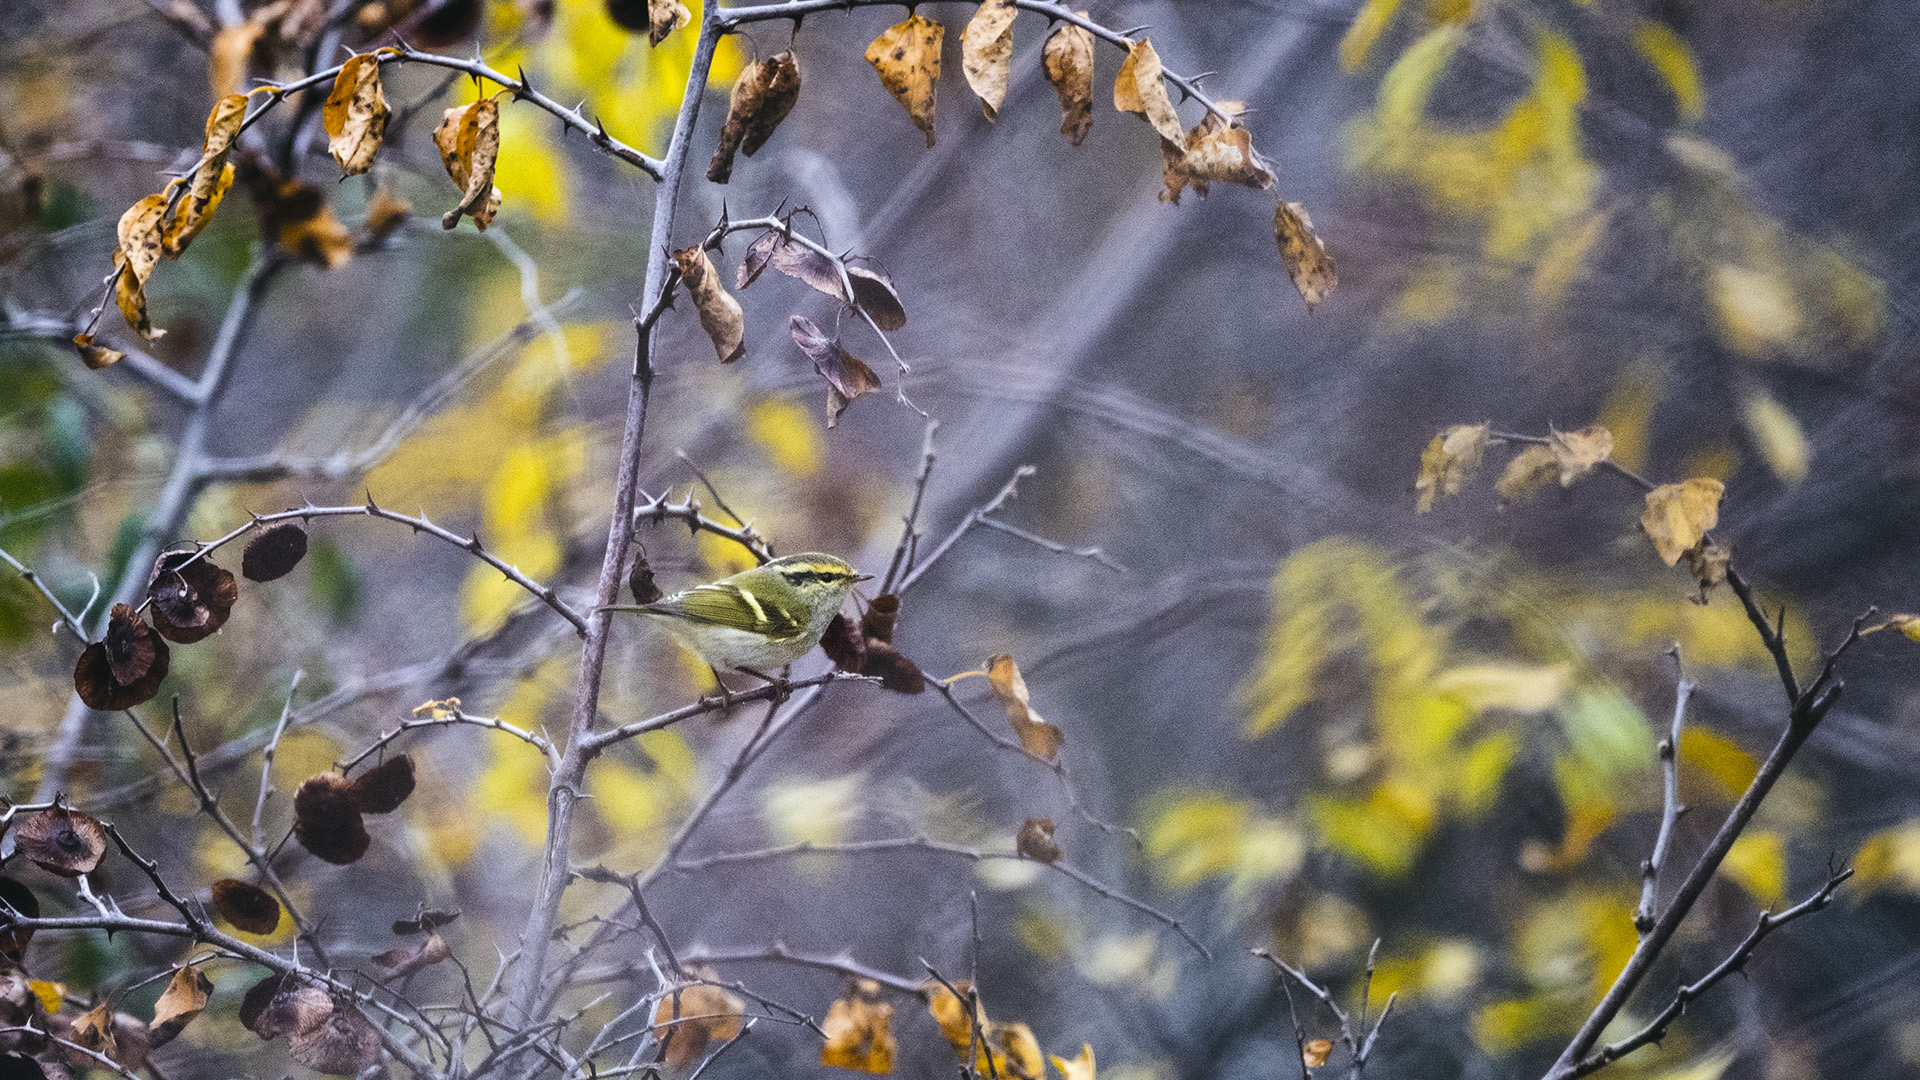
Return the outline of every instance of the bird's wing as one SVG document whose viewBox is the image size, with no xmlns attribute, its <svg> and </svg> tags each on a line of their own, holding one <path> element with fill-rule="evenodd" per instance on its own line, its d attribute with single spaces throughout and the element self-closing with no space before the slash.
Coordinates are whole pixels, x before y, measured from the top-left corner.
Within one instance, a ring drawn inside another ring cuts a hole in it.
<svg viewBox="0 0 1920 1080">
<path fill-rule="evenodd" d="M 774 639 L 788 639 L 803 633 L 807 628 L 807 622 L 796 614 L 739 586 L 723 582 L 705 585 L 663 599 L 647 606 L 654 612 L 734 629 L 763 634 Z"/>
</svg>

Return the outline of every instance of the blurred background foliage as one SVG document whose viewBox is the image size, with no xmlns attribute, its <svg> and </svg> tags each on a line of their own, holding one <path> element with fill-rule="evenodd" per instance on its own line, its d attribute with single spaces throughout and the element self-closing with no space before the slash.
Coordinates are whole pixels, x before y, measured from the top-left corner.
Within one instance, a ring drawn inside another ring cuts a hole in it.
<svg viewBox="0 0 1920 1080">
<path fill-rule="evenodd" d="M 1059 139 L 1032 14 L 1015 23 L 1016 79 L 996 125 L 976 115 L 951 55 L 937 148 L 926 149 L 859 56 L 895 8 L 757 25 L 720 52 L 694 160 L 709 148 L 742 63 L 792 44 L 806 81 L 796 113 L 727 189 L 691 181 L 673 238 L 644 234 L 652 186 L 528 107 L 503 109 L 499 222 L 485 235 L 430 220 L 454 198 L 426 136 L 438 109 L 475 98 L 472 81 L 427 68 L 389 68 L 395 123 L 375 174 L 335 185 L 312 108 L 261 124 L 249 148 L 323 189 L 338 219 L 356 227 L 376 186 L 413 203 L 420 218 L 339 266 L 289 269 L 268 293 L 215 416 L 211 455 L 321 460 L 370 445 L 412 399 L 463 363 L 470 374 L 371 469 L 209 487 L 178 532 L 210 539 L 257 511 L 366 498 L 477 534 L 528 575 L 582 595 L 599 564 L 641 268 L 649 245 L 691 243 L 725 207 L 737 218 L 804 204 L 828 244 L 879 259 L 907 300 L 908 394 L 943 423 L 926 521 L 936 535 L 1033 462 L 1009 521 L 1067 543 L 1101 545 L 1125 574 L 977 532 L 910 597 L 897 642 L 937 676 L 1013 651 L 1094 815 L 1138 829 L 1138 847 L 1081 819 L 1030 762 L 997 755 L 937 699 L 841 692 L 717 814 L 703 851 L 912 834 L 1004 847 L 1022 818 L 1052 815 L 1071 859 L 1180 916 L 1217 949 L 1206 965 L 1156 925 L 1016 864 L 819 857 L 666 878 L 654 908 L 681 941 L 740 948 L 782 940 L 914 975 L 916 955 L 963 966 L 970 889 L 980 889 L 981 979 L 995 1015 L 1028 1019 L 1050 1053 L 1094 1044 L 1104 1075 L 1129 1079 L 1284 1075 L 1293 1051 L 1284 998 L 1244 948 L 1268 946 L 1354 996 L 1369 945 L 1381 940 L 1373 997 L 1400 995 L 1376 1068 L 1409 1078 L 1538 1074 L 1621 966 L 1659 799 L 1653 747 L 1672 707 L 1672 644 L 1702 689 L 1680 755 L 1688 858 L 1749 779 L 1780 717 L 1768 657 L 1730 596 L 1696 605 L 1636 532 L 1637 494 L 1602 478 L 1506 508 L 1484 486 L 1416 520 L 1408 487 L 1429 434 L 1452 422 L 1534 433 L 1606 424 L 1619 463 L 1661 480 L 1712 475 L 1729 483 L 1722 526 L 1805 664 L 1864 607 L 1920 608 L 1920 404 L 1912 248 L 1920 229 L 1920 36 L 1895 0 L 1266 0 L 1213 4 L 1112 0 L 1088 8 L 1113 27 L 1145 23 L 1167 64 L 1241 100 L 1285 199 L 1304 201 L 1342 269 L 1341 292 L 1308 317 L 1275 258 L 1263 196 L 1235 188 L 1165 207 L 1149 129 L 1102 108 L 1085 147 Z M 64 342 L 97 302 L 119 212 L 195 157 L 210 91 L 206 30 L 242 24 L 256 4 L 16 1 L 0 51 L 0 540 L 76 609 L 113 590 L 171 464 L 183 410 L 125 371 L 87 372 Z M 1634 1016 L 1737 942 L 1758 910 L 1810 892 L 1831 861 L 1857 860 L 1844 903 L 1767 943 L 1751 968 L 1615 1074 L 1681 1080 L 1905 1077 L 1919 1068 L 1920 686 L 1910 645 L 1870 638 L 1848 669 L 1848 696 L 1733 855 Z M 573 697 L 573 637 L 500 575 L 376 521 L 318 522 L 312 558 L 283 584 L 254 588 L 221 635 L 176 655 L 171 681 L 196 746 L 257 750 L 290 700 L 301 721 L 270 766 L 281 793 L 362 745 L 424 697 L 461 696 L 470 712 L 551 730 Z M 688 310 L 668 315 L 644 486 L 714 501 L 686 462 L 781 551 L 832 550 L 881 570 L 912 492 L 922 421 L 884 393 L 858 403 L 831 433 L 785 321 L 826 305 L 795 282 L 767 280 L 746 295 L 749 359 L 720 369 Z M 519 931 L 527 869 L 545 834 L 546 763 L 527 744 L 457 731 L 418 737 L 421 789 L 360 867 L 300 863 L 290 875 L 341 955 L 369 956 L 418 902 L 466 909 L 449 938 L 480 967 Z M 693 36 L 649 48 L 591 0 L 478 0 L 432 7 L 410 25 L 415 45 L 482 55 L 656 154 L 679 103 Z M 635 868 L 652 860 L 743 735 L 742 719 L 654 733 L 595 764 L 577 861 Z M 76 802 L 129 827 L 184 880 L 243 869 L 122 724 L 96 716 L 69 784 Z M 75 644 L 24 580 L 0 576 L 6 776 L 23 799 L 68 703 Z M 155 276 L 156 362 L 194 376 L 261 232 L 238 197 L 186 257 Z M 699 665 L 640 628 L 618 633 L 605 714 L 626 722 L 711 687 Z M 76 988 L 121 987 L 172 955 L 151 941 L 41 938 L 33 960 Z M 742 568 L 739 549 L 666 526 L 642 534 L 668 589 Z M 365 28 L 226 52 L 254 78 L 292 77 Z M 219 1009 L 182 1039 L 227 1068 L 281 1068 Z M 717 1073 L 809 1074 L 815 1048 L 786 1035 L 747 1043 Z M 823 1012 L 830 979 L 762 966 L 728 973 Z M 929 1020 L 902 1014 L 902 1074 L 952 1067 Z M 258 756 L 219 773 L 222 791 L 250 799 Z M 956 31 L 971 5 L 921 4 Z M 567 918 L 586 918 L 607 898 L 579 889 Z M 224 995 L 254 975 L 214 971 Z"/>
</svg>

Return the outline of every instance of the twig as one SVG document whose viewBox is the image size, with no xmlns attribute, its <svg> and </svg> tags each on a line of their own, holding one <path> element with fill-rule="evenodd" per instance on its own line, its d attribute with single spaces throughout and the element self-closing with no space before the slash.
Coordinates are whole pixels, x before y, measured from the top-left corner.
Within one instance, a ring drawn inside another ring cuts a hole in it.
<svg viewBox="0 0 1920 1080">
<path fill-rule="evenodd" d="M 292 706 L 293 697 L 304 676 L 304 670 L 296 670 L 291 680 L 279 719 L 276 724 L 271 738 L 264 749 L 261 776 L 251 826 L 252 845 L 256 849 L 264 850 L 266 845 L 263 829 L 263 817 L 267 800 L 274 791 L 271 780 L 272 768 L 279 744 L 287 728 L 293 713 Z"/>
<path fill-rule="evenodd" d="M 922 993 L 921 985 L 913 980 L 860 963 L 844 952 L 830 956 L 793 950 L 784 943 L 777 941 L 764 949 L 731 951 L 704 949 L 695 950 L 684 957 L 685 964 L 776 963 L 807 967 L 836 972 L 852 978 L 867 979 L 902 993 L 917 995 Z"/>
<path fill-rule="evenodd" d="M 656 920 L 647 904 L 637 874 L 618 874 L 602 865 L 575 868 L 574 875 L 587 880 L 620 886 L 627 890 L 643 923 L 654 936 L 668 962 L 669 968 L 677 979 L 685 980 L 686 973 L 665 930 Z"/>
<path fill-rule="evenodd" d="M 475 717 L 457 709 L 437 710 L 431 715 L 403 719 L 392 729 L 381 734 L 369 745 L 336 765 L 343 773 L 350 771 L 406 733 L 423 729 L 456 726 L 470 726 L 502 732 L 529 744 L 539 750 L 550 764 L 557 763 L 559 753 L 544 735 L 520 728 L 495 717 Z"/>
<path fill-rule="evenodd" d="M 1127 568 L 1106 554 L 1097 545 L 1075 548 L 1056 542 L 989 516 L 982 516 L 976 523 L 982 526 L 994 529 L 1016 537 L 1054 553 L 1088 559 L 1117 572 L 1125 572 Z"/>
<path fill-rule="evenodd" d="M 86 629 L 78 617 L 69 611 L 61 600 L 48 586 L 40 575 L 4 549 L 0 547 L 0 560 L 8 564 L 23 578 L 33 585 L 54 608 L 64 626 L 82 642 L 89 641 Z"/>
<path fill-rule="evenodd" d="M 737 543 L 762 564 L 771 561 L 774 555 L 770 544 L 756 533 L 750 525 L 728 526 L 703 515 L 701 504 L 690 496 L 678 503 L 670 501 L 670 493 L 655 497 L 641 492 L 642 503 L 632 509 L 633 522 L 650 521 L 655 525 L 671 519 L 687 525 L 691 534 L 706 532 Z"/>
<path fill-rule="evenodd" d="M 925 494 L 936 460 L 934 437 L 940 425 L 938 420 L 928 419 L 924 429 L 920 464 L 916 478 L 913 498 L 908 512 L 903 519 L 902 532 L 886 573 L 877 591 L 884 595 L 892 592 L 894 582 L 900 573 L 911 568 L 907 561 L 918 534 L 917 522 Z"/>
<path fill-rule="evenodd" d="M 1673 831 L 1679 817 L 1686 809 L 1679 804 L 1677 749 L 1680 743 L 1687 707 L 1696 684 L 1683 677 L 1678 681 L 1670 733 L 1657 745 L 1662 774 L 1662 815 L 1650 857 L 1642 865 L 1642 894 L 1634 918 L 1635 927 L 1643 937 L 1655 924 L 1659 875 L 1667 857 Z M 1679 665 L 1677 646 L 1672 654 Z"/>
</svg>

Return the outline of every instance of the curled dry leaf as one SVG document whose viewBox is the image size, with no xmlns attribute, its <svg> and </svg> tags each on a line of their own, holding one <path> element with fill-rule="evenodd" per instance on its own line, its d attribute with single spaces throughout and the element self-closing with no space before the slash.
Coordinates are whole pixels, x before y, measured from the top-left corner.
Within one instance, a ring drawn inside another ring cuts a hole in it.
<svg viewBox="0 0 1920 1080">
<path fill-rule="evenodd" d="M 165 333 L 153 329 L 148 311 L 144 287 L 164 250 L 164 222 L 168 200 L 164 193 L 144 197 L 124 213 L 117 224 L 118 245 L 114 257 L 118 272 L 115 284 L 115 301 L 129 327 L 149 341 L 157 339 Z"/>
<path fill-rule="evenodd" d="M 1276 208 L 1274 222 L 1279 250 L 1290 277 L 1310 311 L 1334 292 L 1338 283 L 1337 271 L 1324 243 L 1314 231 L 1311 220 L 1303 204 L 1281 201 Z"/>
<path fill-rule="evenodd" d="M 886 30 L 870 44 L 864 58 L 874 66 L 883 84 L 907 111 L 914 125 L 925 134 L 927 148 L 935 145 L 934 122 L 937 86 L 941 68 L 941 49 L 945 31 L 942 24 L 916 14 Z"/>
<path fill-rule="evenodd" d="M 93 334 L 76 334 L 72 340 L 86 367 L 92 370 L 99 370 L 125 358 L 126 353 L 96 344 Z"/>
<path fill-rule="evenodd" d="M 628 589 L 635 603 L 645 605 L 661 599 L 665 595 L 656 582 L 652 568 L 643 549 L 636 557 L 627 577 Z"/>
<path fill-rule="evenodd" d="M 687 26 L 692 18 L 690 10 L 679 0 L 648 0 L 649 45 L 657 48 L 673 31 Z"/>
<path fill-rule="evenodd" d="M 319 1024 L 306 1031 L 295 1034 L 289 1043 L 288 1054 L 295 1062 L 324 1075 L 357 1076 L 377 1066 L 381 1059 L 381 1045 L 379 1032 L 354 1005 L 343 1003 L 332 1003 L 332 1007 Z"/>
<path fill-rule="evenodd" d="M 1060 728 L 1044 720 L 1031 708 L 1028 688 L 1013 658 L 1007 654 L 998 654 L 988 660 L 986 670 L 993 694 L 1006 711 L 1011 724 L 1022 745 L 1028 752 L 1050 761 L 1055 758 L 1064 742 L 1064 733 Z"/>
<path fill-rule="evenodd" d="M 326 772 L 308 778 L 297 790 L 294 801 L 294 835 L 301 845 L 318 858 L 336 865 L 352 864 L 364 855 L 370 843 L 354 793 L 354 783 L 338 773 Z"/>
<path fill-rule="evenodd" d="M 1559 467 L 1559 479 L 1562 487 L 1567 487 L 1591 474 L 1596 468 L 1610 459 L 1614 443 L 1612 433 L 1603 426 L 1593 425 L 1574 432 L 1550 432 L 1548 445 Z"/>
<path fill-rule="evenodd" d="M 195 558 L 195 551 L 175 551 L 162 554 L 157 560 L 148 582 L 147 592 L 155 630 L 174 643 L 191 644 L 210 636 L 223 626 L 238 598 L 238 587 L 233 575 L 205 558 Z"/>
<path fill-rule="evenodd" d="M 213 989 L 211 981 L 197 966 L 187 965 L 176 970 L 166 989 L 156 1003 L 153 1018 L 148 1027 L 150 1045 L 157 1048 L 173 1040 L 189 1023 L 203 1012 Z"/>
<path fill-rule="evenodd" d="M 61 805 L 36 814 L 20 825 L 16 833 L 16 850 L 44 869 L 64 877 L 75 877 L 92 872 L 104 857 L 107 845 L 106 834 L 101 822 L 89 815 Z"/>
<path fill-rule="evenodd" d="M 1055 826 L 1052 820 L 1047 818 L 1029 818 L 1023 824 L 1016 835 L 1016 848 L 1022 856 L 1051 864 L 1065 854 L 1054 838 Z"/>
<path fill-rule="evenodd" d="M 1012 53 L 1012 26 L 1018 10 L 1014 0 L 984 0 L 969 21 L 962 34 L 963 72 L 967 82 L 980 101 L 986 120 L 994 121 L 1007 93 Z"/>
<path fill-rule="evenodd" d="M 742 999 L 722 987 L 702 983 L 689 985 L 664 995 L 656 1008 L 652 1030 L 655 1040 L 663 1044 L 665 1061 L 669 1068 L 682 1069 L 699 1060 L 707 1051 L 738 1036 L 742 1032 L 745 1006 Z"/>
<path fill-rule="evenodd" d="M 128 605 L 115 605 L 110 618 L 107 637 L 83 650 L 74 670 L 74 683 L 77 694 L 88 707 L 102 711 L 116 711 L 144 703 L 154 698 L 170 667 L 170 651 L 165 641 L 148 629 Z M 114 676 L 116 650 L 124 650 L 120 663 L 124 671 L 139 667 L 139 657 L 152 654 L 139 676 L 126 681 Z"/>
<path fill-rule="evenodd" d="M 1163 81 L 1163 66 L 1150 40 L 1142 39 L 1130 45 L 1128 57 L 1123 63 L 1114 87 L 1114 105 L 1117 110 L 1136 114 L 1145 118 L 1164 139 L 1185 151 L 1185 132 Z"/>
<path fill-rule="evenodd" d="M 382 89 L 378 53 L 354 55 L 342 65 L 323 108 L 322 119 L 324 129 L 329 138 L 328 149 L 346 177 L 368 172 L 380 147 L 390 114 Z"/>
<path fill-rule="evenodd" d="M 1472 477 L 1479 467 L 1488 443 L 1489 424 L 1453 426 L 1433 437 L 1422 456 L 1420 474 L 1414 487 L 1418 495 L 1416 512 L 1425 513 L 1432 509 L 1439 497 L 1457 494 Z"/>
<path fill-rule="evenodd" d="M 265 582 L 277 579 L 289 573 L 304 557 L 308 548 L 308 537 L 305 529 L 295 522 L 288 521 L 276 524 L 257 533 L 249 542 L 243 552 L 241 568 L 243 577 L 256 582 Z"/>
<path fill-rule="evenodd" d="M 241 1024 L 265 1041 L 313 1030 L 321 1025 L 333 1009 L 333 1000 L 325 991 L 302 976 L 274 972 L 253 985 L 244 996 L 238 1014 Z"/>
<path fill-rule="evenodd" d="M 927 687 L 925 675 L 916 663 L 885 641 L 872 640 L 866 643 L 867 651 L 862 673 L 879 678 L 882 688 L 898 693 L 913 695 L 924 693 Z"/>
<path fill-rule="evenodd" d="M 238 930 L 255 935 L 265 935 L 273 933 L 281 923 L 282 909 L 275 897 L 254 885 L 231 878 L 217 880 L 212 886 L 212 895 L 215 911 L 223 919 Z"/>
<path fill-rule="evenodd" d="M 244 95 L 232 94 L 218 100 L 206 120 L 202 157 L 194 170 L 188 192 L 175 208 L 172 220 L 167 224 L 162 243 L 163 253 L 170 259 L 178 259 L 194 239 L 210 222 L 233 182 L 235 171 L 228 159 L 245 117 L 248 99 Z"/>
<path fill-rule="evenodd" d="M 325 190 L 318 185 L 284 177 L 255 160 L 245 160 L 241 179 L 247 184 L 259 210 L 262 232 L 276 240 L 282 248 L 307 261 L 331 269 L 338 269 L 351 261 L 355 246 L 354 234 L 332 213 Z"/>
<path fill-rule="evenodd" d="M 1094 40 L 1092 33 L 1076 24 L 1062 22 L 1047 38 L 1043 48 L 1043 64 L 1045 75 L 1056 91 L 1062 110 L 1061 134 L 1066 135 L 1074 146 L 1081 145 L 1093 124 Z M 1079 15 L 1086 17 L 1087 11 L 1079 11 Z"/>
<path fill-rule="evenodd" d="M 1712 589 L 1725 583 L 1731 562 L 1732 552 L 1730 548 L 1703 539 L 1685 552 L 1688 568 L 1696 583 L 1697 591 L 1691 599 L 1697 604 L 1704 605 L 1708 602 Z"/>
<path fill-rule="evenodd" d="M 69 1028 L 67 1038 L 79 1046 L 120 1063 L 120 1050 L 116 1037 L 114 1017 L 109 1005 L 103 1002 L 73 1021 Z M 71 1054 L 72 1064 L 81 1065 L 90 1061 L 85 1056 Z"/>
<path fill-rule="evenodd" d="M 1073 1059 L 1064 1059 L 1056 1055 L 1049 1059 L 1061 1075 L 1062 1080 L 1096 1080 L 1095 1062 L 1093 1049 L 1090 1044 L 1083 1043 L 1082 1051 Z"/>
<path fill-rule="evenodd" d="M 1645 500 L 1646 508 L 1640 519 L 1642 527 L 1665 563 L 1672 567 L 1717 524 L 1719 503 L 1724 492 L 1724 483 L 1713 478 L 1693 478 L 1674 484 L 1662 485 L 1647 493 Z"/>
<path fill-rule="evenodd" d="M 415 919 L 395 921 L 392 925 L 392 932 L 398 935 L 431 931 L 455 921 L 461 913 L 458 909 L 444 910 L 423 908 Z"/>
<path fill-rule="evenodd" d="M 890 280 L 886 276 L 862 266 L 848 265 L 845 269 L 853 289 L 855 305 L 867 314 L 881 331 L 891 331 L 903 328 L 907 320 L 902 303 Z"/>
<path fill-rule="evenodd" d="M 721 363 L 732 363 L 744 356 L 744 314 L 739 302 L 721 286 L 717 273 L 705 249 L 697 245 L 672 253 L 683 283 L 694 302 L 703 328 L 711 339 Z"/>
<path fill-rule="evenodd" d="M 896 1056 L 896 1044 L 890 1030 L 893 1006 L 879 999 L 881 989 L 878 983 L 864 979 L 855 981 L 848 994 L 832 1004 L 822 1026 L 826 1038 L 819 1057 L 822 1065 L 881 1074 L 892 1073 Z"/>
<path fill-rule="evenodd" d="M 1552 449 L 1545 445 L 1528 444 L 1510 460 L 1495 485 L 1497 494 L 1505 501 L 1516 502 L 1528 499 L 1560 474 L 1559 461 Z"/>
<path fill-rule="evenodd" d="M 834 427 L 840 415 L 852 401 L 879 388 L 882 382 L 868 365 L 845 352 L 836 339 L 828 337 L 811 320 L 795 314 L 790 321 L 790 332 L 797 346 L 812 360 L 814 368 L 828 382 L 827 427 Z"/>
<path fill-rule="evenodd" d="M 349 789 L 354 808 L 364 814 L 386 814 L 398 809 L 415 789 L 415 764 L 409 755 L 399 754 L 356 778 Z"/>
<path fill-rule="evenodd" d="M 0 877 L 0 917 L 0 956 L 18 963 L 34 933 L 31 929 L 11 927 L 12 915 L 23 916 L 28 919 L 38 918 L 42 910 L 37 895 L 26 885 L 10 877 Z"/>
<path fill-rule="evenodd" d="M 985 1031 L 987 1047 L 992 1053 L 991 1063 L 982 1066 L 980 1072 L 991 1072 L 1018 1080 L 1042 1080 L 1045 1074 L 1045 1061 L 1035 1035 L 1026 1023 L 996 1023 L 988 1023 Z"/>
<path fill-rule="evenodd" d="M 1330 1057 L 1333 1045 L 1332 1041 L 1323 1038 L 1310 1040 L 1304 1043 L 1302 1049 L 1302 1056 L 1303 1062 L 1307 1068 L 1319 1068 L 1324 1066 Z"/>
<path fill-rule="evenodd" d="M 899 616 L 901 602 L 898 594 L 886 593 L 872 599 L 862 617 L 861 626 L 864 636 L 871 640 L 890 642 Z"/>
<path fill-rule="evenodd" d="M 498 97 L 488 97 L 466 106 L 447 109 L 432 136 L 449 176 L 462 193 L 460 204 L 442 216 L 443 229 L 453 229 L 463 215 L 472 217 L 477 228 L 483 231 L 491 224 L 500 207 L 502 194 L 492 183 L 499 150 Z"/>
<path fill-rule="evenodd" d="M 388 970 L 388 979 L 404 978 L 450 957 L 450 950 L 442 937 L 436 933 L 432 933 L 416 946 L 402 946 L 376 955 L 371 958 L 374 963 Z"/>
<path fill-rule="evenodd" d="M 1208 184 L 1215 182 L 1232 183 L 1263 190 L 1272 188 L 1275 181 L 1272 173 L 1252 148 L 1250 133 L 1235 120 L 1224 119 L 1219 113 L 1211 111 L 1189 132 L 1184 150 L 1167 140 L 1162 140 L 1164 189 L 1160 196 L 1162 201 L 1178 204 L 1184 187 L 1191 186 L 1203 197 L 1208 194 Z M 1235 117 L 1244 107 L 1240 102 L 1220 102 L 1220 108 Z"/>
<path fill-rule="evenodd" d="M 800 92 L 801 80 L 793 52 L 789 49 L 747 65 L 731 90 L 728 115 L 707 174 L 709 181 L 725 184 L 729 181 L 736 150 L 752 157 L 790 112 Z"/>
</svg>

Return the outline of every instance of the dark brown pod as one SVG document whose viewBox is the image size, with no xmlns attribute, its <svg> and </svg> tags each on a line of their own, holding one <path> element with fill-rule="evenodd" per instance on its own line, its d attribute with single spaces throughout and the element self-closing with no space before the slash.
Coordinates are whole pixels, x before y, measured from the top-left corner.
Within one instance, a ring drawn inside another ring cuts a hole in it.
<svg viewBox="0 0 1920 1080">
<path fill-rule="evenodd" d="M 0 956 L 15 962 L 19 961 L 34 932 L 30 929 L 8 927 L 14 914 L 30 919 L 39 918 L 41 907 L 37 897 L 29 887 L 13 878 L 0 877 L 0 901 L 6 906 L 0 909 Z"/>
<path fill-rule="evenodd" d="M 89 815 L 63 806 L 58 806 L 38 813 L 21 824 L 16 834 L 17 851 L 50 872 L 68 877 L 77 877 L 95 870 L 104 855 L 107 843 L 106 833 L 100 822 Z"/>
<path fill-rule="evenodd" d="M 355 779 L 349 791 L 354 807 L 362 813 L 382 814 L 391 813 L 402 804 L 415 788 L 415 766 L 409 755 L 400 754 Z"/>
<path fill-rule="evenodd" d="M 609 18 L 624 29 L 637 33 L 647 32 L 652 28 L 648 0 L 607 0 L 606 9 Z"/>
<path fill-rule="evenodd" d="M 890 642 L 900 610 L 900 601 L 897 595 L 888 593 L 876 596 L 869 604 L 862 618 L 862 632 L 869 641 Z"/>
<path fill-rule="evenodd" d="M 127 604 L 115 604 L 112 609 L 108 626 L 103 640 L 109 671 L 115 682 L 124 685 L 136 683 L 151 670 L 159 652 L 165 645 L 154 631 Z"/>
<path fill-rule="evenodd" d="M 294 834 L 299 843 L 311 853 L 324 861 L 338 865 L 351 864 L 363 856 L 371 843 L 353 793 L 353 782 L 335 772 L 316 774 L 302 783 L 295 793 Z"/>
<path fill-rule="evenodd" d="M 200 641 L 216 632 L 224 625 L 238 596 L 237 583 L 232 574 L 203 558 L 188 562 L 195 553 L 182 551 L 163 554 L 157 562 L 148 586 L 148 596 L 155 630 L 171 641 L 186 644 Z"/>
<path fill-rule="evenodd" d="M 653 572 L 644 550 L 637 555 L 628 575 L 628 587 L 635 603 L 645 605 L 661 599 L 664 594 L 655 581 Z"/>
<path fill-rule="evenodd" d="M 858 673 L 864 670 L 868 646 L 859 626 L 841 614 L 836 614 L 829 623 L 820 641 L 823 650 L 839 670 Z"/>
<path fill-rule="evenodd" d="M 335 1006 L 332 999 L 325 991 L 297 975 L 275 973 L 266 977 L 249 989 L 243 999 L 239 1012 L 241 1024 L 267 1042 L 286 1035 L 296 1035 L 316 1029 L 324 1022 Z"/>
<path fill-rule="evenodd" d="M 1054 839 L 1055 825 L 1050 818 L 1029 818 L 1017 832 L 1016 845 L 1019 853 L 1026 857 L 1050 864 L 1062 857 L 1063 851 Z"/>
<path fill-rule="evenodd" d="M 902 654 L 885 641 L 869 640 L 862 674 L 880 678 L 882 687 L 893 692 L 912 695 L 923 693 L 927 686 L 924 674 L 916 663 Z"/>
<path fill-rule="evenodd" d="M 296 1034 L 289 1043 L 288 1052 L 295 1062 L 322 1074 L 338 1076 L 356 1076 L 379 1064 L 381 1045 L 378 1031 L 355 1006 L 336 1002 L 321 1022 L 309 1030 Z"/>
<path fill-rule="evenodd" d="M 264 582 L 274 580 L 290 572 L 306 554 L 308 547 L 307 533 L 299 524 L 289 521 L 274 525 L 256 534 L 243 551 L 242 573 L 249 581 Z"/>
<path fill-rule="evenodd" d="M 410 920 L 400 920 L 393 923 L 392 930 L 395 935 L 415 934 L 424 931 L 432 931 L 457 919 L 461 913 L 458 909 L 446 910 L 422 909 L 418 917 Z"/>
<path fill-rule="evenodd" d="M 262 935 L 269 934 L 278 928 L 282 915 L 281 906 L 271 894 L 251 884 L 235 879 L 228 878 L 216 881 L 211 888 L 216 913 L 235 928 L 250 934 Z"/>
<path fill-rule="evenodd" d="M 116 605 L 111 613 L 107 638 L 88 646 L 77 661 L 74 673 L 74 689 L 88 707 L 103 711 L 116 711 L 145 703 L 155 696 L 170 667 L 170 652 L 166 643 L 139 619 L 128 605 Z M 114 677 L 114 651 L 121 653 L 121 668 L 125 671 L 140 670 L 140 663 L 146 664 L 138 676 L 126 682 Z"/>
</svg>

